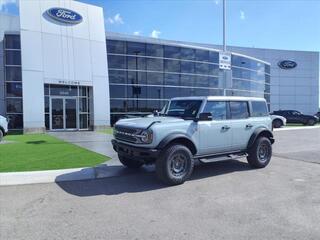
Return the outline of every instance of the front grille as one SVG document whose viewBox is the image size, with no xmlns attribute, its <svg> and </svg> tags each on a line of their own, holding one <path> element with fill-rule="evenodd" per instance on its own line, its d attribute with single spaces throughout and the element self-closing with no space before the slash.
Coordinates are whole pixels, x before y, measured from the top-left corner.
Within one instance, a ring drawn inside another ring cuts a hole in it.
<svg viewBox="0 0 320 240">
<path fill-rule="evenodd" d="M 137 134 L 138 136 L 141 131 L 141 129 L 118 126 L 115 126 L 115 137 L 116 139 L 128 142 L 135 143 L 138 141 Z"/>
</svg>

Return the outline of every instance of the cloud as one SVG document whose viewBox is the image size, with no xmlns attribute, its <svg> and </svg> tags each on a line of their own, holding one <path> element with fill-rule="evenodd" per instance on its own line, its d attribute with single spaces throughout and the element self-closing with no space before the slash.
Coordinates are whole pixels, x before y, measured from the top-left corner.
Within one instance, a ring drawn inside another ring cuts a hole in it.
<svg viewBox="0 0 320 240">
<path fill-rule="evenodd" d="M 241 20 L 245 20 L 246 19 L 245 12 L 241 10 L 240 11 L 240 18 Z"/>
<path fill-rule="evenodd" d="M 215 4 L 218 5 L 219 5 L 220 1 L 221 0 L 215 0 Z"/>
<path fill-rule="evenodd" d="M 161 32 L 157 30 L 153 30 L 150 35 L 150 37 L 155 38 L 159 38 L 159 37 L 161 33 Z"/>
<path fill-rule="evenodd" d="M 0 0 L 0 11 L 7 12 L 8 12 L 8 5 L 16 5 L 18 4 L 17 0 Z"/>
<path fill-rule="evenodd" d="M 133 35 L 137 36 L 141 35 L 141 32 L 140 31 L 136 31 L 132 33 L 134 34 Z"/>
<path fill-rule="evenodd" d="M 121 13 L 118 13 L 112 17 L 110 17 L 106 20 L 111 24 L 124 24 L 124 22 L 120 14 Z"/>
</svg>

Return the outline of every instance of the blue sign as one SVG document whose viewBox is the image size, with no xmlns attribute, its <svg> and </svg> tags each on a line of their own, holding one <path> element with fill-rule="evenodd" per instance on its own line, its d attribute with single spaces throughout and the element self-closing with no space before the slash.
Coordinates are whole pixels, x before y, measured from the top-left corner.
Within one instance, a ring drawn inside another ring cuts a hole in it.
<svg viewBox="0 0 320 240">
<path fill-rule="evenodd" d="M 297 65 L 297 63 L 293 61 L 289 60 L 282 60 L 284 61 L 280 61 L 278 64 L 278 66 L 282 69 L 292 69 L 296 67 Z"/>
<path fill-rule="evenodd" d="M 51 8 L 46 11 L 49 16 L 53 19 L 60 22 L 70 24 L 77 24 L 81 23 L 83 19 L 81 15 L 74 11 L 68 9 L 62 8 Z"/>
</svg>

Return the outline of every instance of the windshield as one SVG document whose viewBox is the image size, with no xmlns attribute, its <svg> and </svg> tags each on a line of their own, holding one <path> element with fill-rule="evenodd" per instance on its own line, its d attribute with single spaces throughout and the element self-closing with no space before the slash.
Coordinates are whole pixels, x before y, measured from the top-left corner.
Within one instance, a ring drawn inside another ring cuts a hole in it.
<svg viewBox="0 0 320 240">
<path fill-rule="evenodd" d="M 196 117 L 199 111 L 200 107 L 202 103 L 202 100 L 174 100 L 172 101 L 171 101 L 166 115 L 169 116 L 185 118 L 192 119 Z"/>
</svg>

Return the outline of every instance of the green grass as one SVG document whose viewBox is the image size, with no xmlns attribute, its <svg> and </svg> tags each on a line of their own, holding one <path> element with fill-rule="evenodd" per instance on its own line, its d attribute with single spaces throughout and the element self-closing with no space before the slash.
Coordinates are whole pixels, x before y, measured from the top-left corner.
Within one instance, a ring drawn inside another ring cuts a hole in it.
<svg viewBox="0 0 320 240">
<path fill-rule="evenodd" d="M 0 146 L 0 172 L 32 171 L 43 170 L 65 169 L 69 168 L 90 167 L 105 162 L 111 158 L 92 152 L 85 149 L 69 143 L 67 143 L 46 134 L 36 134 L 34 135 L 10 135 L 4 138 L 5 141 L 11 141 L 14 143 L 2 144 Z"/>
<path fill-rule="evenodd" d="M 107 129 L 99 131 L 99 132 L 107 134 L 113 135 L 113 128 L 107 128 Z"/>
</svg>

